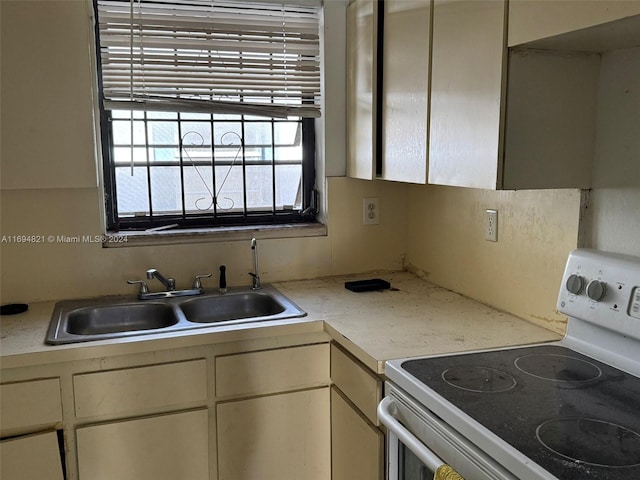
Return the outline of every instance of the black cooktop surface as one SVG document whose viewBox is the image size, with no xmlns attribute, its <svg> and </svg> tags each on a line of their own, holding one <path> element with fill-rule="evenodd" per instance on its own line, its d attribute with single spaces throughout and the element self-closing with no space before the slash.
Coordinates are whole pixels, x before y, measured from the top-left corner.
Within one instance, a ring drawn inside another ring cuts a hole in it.
<svg viewBox="0 0 640 480">
<path fill-rule="evenodd" d="M 549 345 L 406 361 L 402 364 L 402 368 L 539 465 L 560 479 L 569 480 L 604 479 L 609 480 L 640 480 L 640 379 L 564 347 Z"/>
</svg>

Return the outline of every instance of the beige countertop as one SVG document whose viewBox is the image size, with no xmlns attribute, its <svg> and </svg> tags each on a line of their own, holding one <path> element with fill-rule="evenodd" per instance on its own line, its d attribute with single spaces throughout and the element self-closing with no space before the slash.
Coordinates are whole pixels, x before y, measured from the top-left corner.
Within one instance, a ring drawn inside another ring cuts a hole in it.
<svg viewBox="0 0 640 480">
<path fill-rule="evenodd" d="M 369 278 L 375 275 L 355 275 L 278 283 L 276 287 L 308 313 L 305 318 L 227 326 L 217 326 L 163 334 L 143 335 L 122 339 L 54 346 L 46 345 L 44 340 L 55 302 L 42 302 L 30 304 L 28 312 L 13 316 L 3 316 L 0 321 L 0 368 L 11 368 L 107 356 L 278 336 L 311 333 L 324 331 L 377 373 L 384 374 L 384 361 L 391 359 L 560 340 L 560 335 L 427 282 L 407 272 L 383 272 L 374 276 L 391 281 L 392 290 L 357 293 L 344 289 L 344 281 Z"/>
</svg>

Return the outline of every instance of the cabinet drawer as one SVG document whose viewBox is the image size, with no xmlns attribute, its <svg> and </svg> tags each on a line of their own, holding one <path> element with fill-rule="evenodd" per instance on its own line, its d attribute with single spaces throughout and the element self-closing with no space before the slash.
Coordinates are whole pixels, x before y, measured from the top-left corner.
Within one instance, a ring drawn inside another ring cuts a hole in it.
<svg viewBox="0 0 640 480">
<path fill-rule="evenodd" d="M 204 359 L 191 361 L 77 375 L 73 377 L 76 417 L 81 418 L 109 415 L 120 415 L 146 412 L 150 413 L 169 408 L 185 408 L 204 405 L 207 399 L 206 363 Z"/>
<path fill-rule="evenodd" d="M 6 440 L 0 443 L 0 477 L 4 480 L 60 480 L 64 479 L 57 435 L 54 431 L 42 434 L 30 435 Z"/>
<path fill-rule="evenodd" d="M 287 348 L 218 357 L 216 359 L 216 396 L 220 397 L 274 393 L 329 384 L 329 343 L 308 346 Z"/>
<path fill-rule="evenodd" d="M 0 397 L 3 405 L 0 411 L 1 436 L 17 434 L 28 431 L 33 431 L 35 427 L 51 426 L 62 421 L 62 412 L 60 392 L 60 382 L 58 378 L 46 379 L 0 385 Z"/>
<path fill-rule="evenodd" d="M 331 378 L 333 382 L 361 411 L 374 425 L 379 425 L 376 412 L 377 406 L 381 398 L 382 390 L 382 383 L 380 379 L 363 366 L 356 360 L 350 357 L 335 345 L 331 345 Z"/>
</svg>

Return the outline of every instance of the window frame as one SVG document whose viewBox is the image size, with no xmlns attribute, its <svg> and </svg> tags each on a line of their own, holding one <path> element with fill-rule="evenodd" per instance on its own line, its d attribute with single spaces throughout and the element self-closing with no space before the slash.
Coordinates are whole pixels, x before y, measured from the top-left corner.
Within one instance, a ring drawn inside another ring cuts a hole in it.
<svg viewBox="0 0 640 480">
<path fill-rule="evenodd" d="M 316 153 L 315 118 L 300 117 L 302 132 L 301 193 L 302 200 L 300 210 L 291 210 L 247 211 L 244 207 L 242 212 L 220 212 L 215 209 L 202 214 L 184 213 L 125 217 L 119 218 L 117 203 L 116 168 L 114 158 L 114 144 L 111 111 L 105 108 L 102 72 L 101 51 L 97 0 L 91 0 L 94 8 L 94 32 L 99 114 L 100 145 L 102 156 L 102 174 L 104 194 L 104 207 L 106 228 L 107 232 L 129 231 L 142 233 L 146 230 L 160 229 L 171 226 L 176 229 L 185 229 L 202 228 L 213 231 L 224 227 L 279 226 L 298 224 L 318 223 L 317 217 L 318 191 L 316 187 Z M 274 117 L 264 117 L 265 121 L 282 120 Z M 236 121 L 244 125 L 245 115 L 241 115 L 241 119 Z M 145 139 L 145 148 L 149 148 L 148 139 Z M 216 164 L 212 157 L 212 167 Z M 247 186 L 243 180 L 243 188 Z"/>
</svg>

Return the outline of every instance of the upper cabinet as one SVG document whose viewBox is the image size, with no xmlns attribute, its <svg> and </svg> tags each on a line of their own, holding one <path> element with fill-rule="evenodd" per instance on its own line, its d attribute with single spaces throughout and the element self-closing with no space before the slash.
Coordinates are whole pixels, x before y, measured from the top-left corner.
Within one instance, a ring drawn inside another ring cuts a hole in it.
<svg viewBox="0 0 640 480">
<path fill-rule="evenodd" d="M 431 0 L 387 0 L 383 2 L 372 0 L 354 0 L 347 8 L 347 125 L 348 131 L 347 174 L 351 177 L 371 180 L 375 178 L 416 183 L 426 183 L 427 169 L 427 148 L 431 5 Z"/>
<path fill-rule="evenodd" d="M 507 22 L 510 38 L 538 38 L 543 30 L 533 33 L 539 23 L 545 23 L 545 10 L 550 5 L 562 5 L 564 15 L 571 19 L 563 29 L 557 21 L 555 31 L 574 27 L 575 18 L 581 18 L 581 25 L 593 25 L 601 17 L 597 13 L 605 2 L 530 2 L 527 16 L 537 9 L 538 20 L 525 21 L 518 2 L 510 2 L 511 12 L 503 0 L 452 1 L 434 0 L 430 145 L 429 156 L 429 183 L 491 189 L 591 188 L 595 150 L 597 107 L 600 70 L 600 52 L 620 46 L 639 33 L 637 28 L 614 28 L 615 21 L 577 31 L 508 48 L 507 41 Z M 631 11 L 618 4 L 617 15 Z M 526 29 L 520 37 L 518 29 Z"/>
<path fill-rule="evenodd" d="M 496 182 L 502 172 L 498 160 L 501 153 L 501 120 L 504 109 L 504 98 L 502 94 L 506 76 L 505 53 L 506 19 L 506 2 L 502 0 L 480 0 L 460 1 L 436 0 L 434 5 L 431 96 L 431 116 L 429 156 L 429 183 L 480 188 L 496 188 Z"/>
<path fill-rule="evenodd" d="M 376 165 L 377 155 L 376 140 L 377 136 L 378 64 L 377 58 L 378 18 L 379 5 L 377 1 L 367 0 L 355 0 L 347 6 L 347 173 L 349 177 L 372 180 L 376 177 Z"/>
<path fill-rule="evenodd" d="M 381 164 L 380 179 L 424 184 L 427 180 L 428 99 L 429 95 L 429 68 L 431 41 L 431 0 L 384 0 L 383 28 L 381 137 Z"/>
<path fill-rule="evenodd" d="M 602 96 L 601 73 L 603 52 L 640 45 L 640 0 L 616 2 L 604 0 L 574 1 L 438 0 L 421 2 L 388 0 L 380 10 L 379 39 L 367 37 L 369 48 L 361 43 L 349 43 L 350 69 L 362 69 L 352 60 L 363 55 L 353 49 L 368 48 L 367 52 L 374 55 L 364 71 L 372 81 L 366 131 L 353 121 L 353 104 L 349 104 L 349 125 L 363 142 L 357 143 L 350 137 L 349 162 L 364 160 L 367 175 L 354 175 L 355 167 L 349 170 L 351 176 L 423 183 L 426 175 L 430 184 L 490 189 L 591 188 L 596 149 L 598 101 Z M 350 7 L 376 11 L 376 0 L 356 0 Z M 350 81 L 349 93 L 362 99 L 362 88 Z M 375 81 L 379 82 L 379 98 L 375 93 Z M 375 48 L 381 45 L 382 56 Z M 380 58 L 377 71 L 375 57 Z"/>
</svg>

